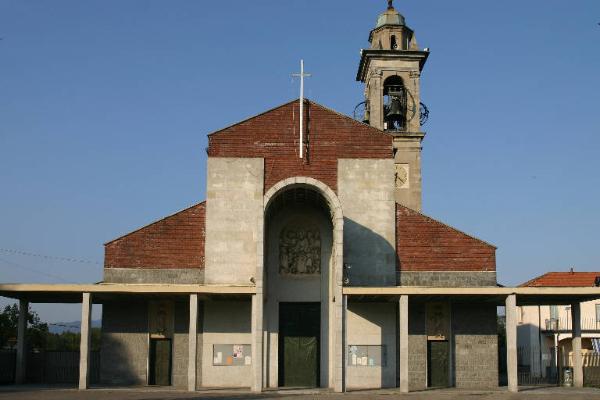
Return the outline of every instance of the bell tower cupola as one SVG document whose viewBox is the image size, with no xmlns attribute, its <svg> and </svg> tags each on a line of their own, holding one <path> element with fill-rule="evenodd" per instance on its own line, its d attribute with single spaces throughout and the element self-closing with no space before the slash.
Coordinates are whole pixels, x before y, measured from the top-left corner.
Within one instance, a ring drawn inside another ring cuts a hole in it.
<svg viewBox="0 0 600 400">
<path fill-rule="evenodd" d="M 361 58 L 356 80 L 365 83 L 365 100 L 363 121 L 379 129 L 394 132 L 420 132 L 422 111 L 419 88 L 420 75 L 430 52 L 420 50 L 417 44 L 415 33 L 406 25 L 404 16 L 393 7 L 392 0 L 388 0 L 388 7 L 378 18 L 375 28 L 369 34 L 370 48 L 361 50 Z"/>
<path fill-rule="evenodd" d="M 428 116 L 428 111 L 420 98 L 420 81 L 421 73 L 429 55 L 428 49 L 421 50 L 418 45 L 414 31 L 407 26 L 404 16 L 394 8 L 392 0 L 388 0 L 387 9 L 379 15 L 376 25 L 369 33 L 369 49 L 362 49 L 356 80 L 364 83 L 364 102 L 359 104 L 355 112 L 355 117 L 372 126 L 394 136 L 394 145 L 396 164 L 396 200 L 400 203 L 420 211 L 421 207 L 421 169 L 420 165 L 421 143 L 425 135 L 421 128 Z"/>
</svg>

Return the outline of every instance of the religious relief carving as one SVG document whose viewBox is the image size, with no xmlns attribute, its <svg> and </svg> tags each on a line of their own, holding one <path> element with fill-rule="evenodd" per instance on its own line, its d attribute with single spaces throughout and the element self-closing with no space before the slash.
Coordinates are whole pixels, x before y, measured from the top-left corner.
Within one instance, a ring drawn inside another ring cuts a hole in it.
<svg viewBox="0 0 600 400">
<path fill-rule="evenodd" d="M 167 338 L 172 337 L 173 332 L 174 304 L 169 301 L 150 301 L 148 310 L 149 314 L 149 333 L 152 338 Z"/>
<path fill-rule="evenodd" d="M 395 167 L 396 168 L 395 175 L 395 184 L 396 188 L 403 189 L 408 189 L 410 184 L 409 181 L 409 164 L 396 164 Z"/>
<path fill-rule="evenodd" d="M 426 323 L 428 340 L 446 340 L 449 338 L 450 314 L 449 304 L 435 302 L 437 303 L 428 303 L 426 306 Z"/>
<path fill-rule="evenodd" d="M 285 275 L 309 275 L 320 274 L 321 268 L 321 240 L 319 230 L 315 227 L 288 226 L 281 231 L 279 242 L 279 273 Z"/>
</svg>

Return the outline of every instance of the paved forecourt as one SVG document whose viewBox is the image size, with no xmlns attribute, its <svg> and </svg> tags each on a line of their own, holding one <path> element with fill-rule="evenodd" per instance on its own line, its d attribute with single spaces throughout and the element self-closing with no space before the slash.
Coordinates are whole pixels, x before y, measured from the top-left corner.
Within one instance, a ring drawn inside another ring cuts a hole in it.
<svg viewBox="0 0 600 400">
<path fill-rule="evenodd" d="M 431 390 L 401 394 L 396 390 L 355 391 L 342 394 L 324 390 L 297 390 L 267 391 L 260 394 L 254 393 L 247 390 L 219 390 L 196 392 L 190 392 L 179 390 L 162 390 L 154 388 L 114 389 L 95 388 L 94 390 L 80 391 L 76 389 L 43 387 L 30 385 L 0 387 L 0 399 L 29 400 L 36 400 L 42 398 L 46 400 L 74 400 L 78 399 L 95 400 L 111 400 L 115 399 L 134 400 L 187 399 L 274 399 L 341 399 L 346 398 L 361 399 L 365 398 L 431 400 L 456 400 L 468 398 L 476 398 L 480 400 L 513 400 L 517 399 L 532 400 L 560 400 L 567 398 L 574 400 L 600 399 L 600 388 L 575 388 L 547 387 L 523 388 L 520 393 L 510 393 L 504 389 L 485 391 L 470 391 L 453 389 Z"/>
</svg>

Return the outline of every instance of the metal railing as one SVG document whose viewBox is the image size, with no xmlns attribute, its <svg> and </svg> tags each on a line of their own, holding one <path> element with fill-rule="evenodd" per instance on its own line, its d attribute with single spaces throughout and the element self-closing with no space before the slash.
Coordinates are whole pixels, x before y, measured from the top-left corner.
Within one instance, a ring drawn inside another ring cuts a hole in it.
<svg viewBox="0 0 600 400">
<path fill-rule="evenodd" d="M 542 330 L 555 332 L 558 331 L 570 331 L 572 328 L 571 318 L 564 317 L 562 318 L 554 318 L 546 319 L 544 326 L 541 327 Z M 600 331 L 600 321 L 595 318 L 581 318 L 581 329 L 584 331 Z"/>
</svg>

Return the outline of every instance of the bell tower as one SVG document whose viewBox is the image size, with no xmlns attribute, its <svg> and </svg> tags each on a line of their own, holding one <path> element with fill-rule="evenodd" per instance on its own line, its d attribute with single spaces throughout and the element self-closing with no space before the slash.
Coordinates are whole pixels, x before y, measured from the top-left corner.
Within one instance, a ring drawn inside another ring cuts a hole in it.
<svg viewBox="0 0 600 400">
<path fill-rule="evenodd" d="M 419 50 L 414 32 L 405 24 L 405 19 L 393 6 L 393 0 L 388 0 L 387 9 L 378 17 L 376 25 L 369 35 L 370 48 L 361 50 L 361 57 L 356 80 L 364 83 L 364 113 L 361 120 L 394 136 L 396 191 L 396 201 L 410 208 L 421 211 L 421 143 L 425 135 L 421 128 L 428 115 L 428 111 L 420 99 L 420 76 L 429 54 L 428 49 Z"/>
</svg>

